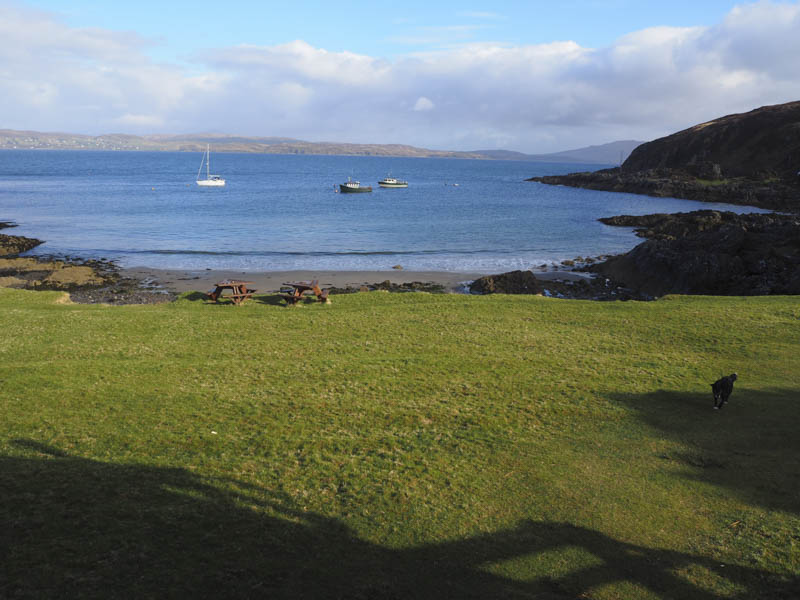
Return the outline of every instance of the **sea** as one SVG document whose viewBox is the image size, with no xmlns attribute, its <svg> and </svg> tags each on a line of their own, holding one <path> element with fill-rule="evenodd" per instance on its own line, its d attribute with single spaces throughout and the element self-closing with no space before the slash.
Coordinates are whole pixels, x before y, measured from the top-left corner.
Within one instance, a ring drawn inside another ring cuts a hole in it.
<svg viewBox="0 0 800 600">
<path fill-rule="evenodd" d="M 284 155 L 213 153 L 210 170 L 228 180 L 224 188 L 202 188 L 195 183 L 203 155 L 189 152 L 17 150 L 0 150 L 0 221 L 14 221 L 19 227 L 3 232 L 46 240 L 29 254 L 115 260 L 120 266 L 186 270 L 225 269 L 245 271 L 320 270 L 386 270 L 399 265 L 405 270 L 493 273 L 558 264 L 563 260 L 625 252 L 640 242 L 631 229 L 602 225 L 598 217 L 714 209 L 742 212 L 764 212 L 756 208 L 553 186 L 525 181 L 528 177 L 597 169 L 603 166 L 513 161 L 357 156 Z M 349 177 L 373 188 L 373 193 L 344 194 L 334 191 Z M 387 174 L 409 182 L 408 188 L 382 189 L 376 183 Z"/>
</svg>

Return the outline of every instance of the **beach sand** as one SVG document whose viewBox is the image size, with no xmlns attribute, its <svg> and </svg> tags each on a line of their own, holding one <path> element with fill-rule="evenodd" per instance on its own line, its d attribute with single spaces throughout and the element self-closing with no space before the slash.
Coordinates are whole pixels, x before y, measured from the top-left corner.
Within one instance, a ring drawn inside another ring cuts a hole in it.
<svg viewBox="0 0 800 600">
<path fill-rule="evenodd" d="M 132 278 L 179 293 L 190 291 L 199 291 L 204 292 L 212 289 L 217 282 L 225 280 L 240 280 L 253 282 L 250 287 L 257 289 L 259 293 L 278 292 L 284 283 L 317 279 L 321 288 L 336 287 L 343 288 L 374 284 L 386 281 L 397 284 L 416 282 L 430 282 L 442 285 L 450 292 L 465 292 L 465 284 L 488 273 L 389 270 L 383 271 L 294 271 L 248 272 L 224 270 L 167 270 L 142 267 L 134 267 L 122 270 L 123 276 Z M 586 274 L 567 271 L 535 272 L 537 278 L 548 280 L 560 279 L 565 280 L 574 280 L 586 277 Z"/>
</svg>

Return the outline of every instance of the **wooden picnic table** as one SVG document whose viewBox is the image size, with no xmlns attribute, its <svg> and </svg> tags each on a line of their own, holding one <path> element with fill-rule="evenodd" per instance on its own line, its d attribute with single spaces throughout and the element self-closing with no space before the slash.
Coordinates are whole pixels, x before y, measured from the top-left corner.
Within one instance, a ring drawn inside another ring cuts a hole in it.
<svg viewBox="0 0 800 600">
<path fill-rule="evenodd" d="M 248 288 L 247 285 L 255 283 L 251 281 L 225 280 L 215 284 L 215 288 L 207 293 L 208 298 L 215 302 L 219 302 L 221 297 L 230 298 L 235 305 L 239 305 L 247 299 L 251 297 L 257 290 Z M 223 290 L 230 289 L 232 293 L 223 296 Z"/>
<path fill-rule="evenodd" d="M 313 293 L 320 302 L 327 302 L 328 290 L 322 290 L 318 284 L 318 280 L 311 281 L 289 282 L 282 285 L 290 288 L 287 293 L 282 296 L 287 301 L 287 305 L 296 305 L 302 298 L 304 294 Z"/>
</svg>

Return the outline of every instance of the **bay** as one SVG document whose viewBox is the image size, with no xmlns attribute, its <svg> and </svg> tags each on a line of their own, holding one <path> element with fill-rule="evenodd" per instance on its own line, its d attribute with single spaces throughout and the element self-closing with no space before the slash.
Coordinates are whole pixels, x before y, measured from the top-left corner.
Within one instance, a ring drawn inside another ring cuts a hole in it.
<svg viewBox="0 0 800 600">
<path fill-rule="evenodd" d="M 31 254 L 111 259 L 126 267 L 140 266 L 170 269 L 232 269 L 244 271 L 319 270 L 384 270 L 400 264 L 405 269 L 491 273 L 555 263 L 578 256 L 594 256 L 627 251 L 641 241 L 630 229 L 605 226 L 596 220 L 604 216 L 686 211 L 711 208 L 741 212 L 764 212 L 750 207 L 594 191 L 525 182 L 526 177 L 598 169 L 598 165 L 586 165 L 450 159 L 213 153 L 210 168 L 228 181 L 224 188 L 202 188 L 194 184 L 201 158 L 200 153 L 0 150 L 0 219 L 20 224 L 12 233 L 47 240 Z M 374 188 L 371 194 L 342 194 L 333 192 L 348 176 Z M 388 174 L 410 181 L 407 189 L 381 189 L 376 182 Z"/>
</svg>

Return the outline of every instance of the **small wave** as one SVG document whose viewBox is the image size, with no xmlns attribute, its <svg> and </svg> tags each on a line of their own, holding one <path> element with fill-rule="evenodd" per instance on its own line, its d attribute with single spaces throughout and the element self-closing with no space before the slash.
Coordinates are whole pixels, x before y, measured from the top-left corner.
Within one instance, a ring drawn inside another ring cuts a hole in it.
<svg viewBox="0 0 800 600">
<path fill-rule="evenodd" d="M 503 250 L 475 249 L 471 250 L 453 249 L 419 250 L 373 251 L 264 251 L 257 250 L 241 251 L 176 250 L 166 249 L 131 250 L 125 249 L 112 250 L 108 249 L 95 249 L 87 252 L 97 255 L 134 255 L 174 256 L 244 257 L 341 257 L 354 256 L 359 257 L 382 256 L 444 256 L 461 255 L 468 256 L 491 255 L 506 255 L 511 256 L 543 251 L 540 249 L 525 249 Z"/>
<path fill-rule="evenodd" d="M 97 250 L 66 251 L 71 256 L 100 257 L 114 261 L 122 267 L 146 266 L 155 268 L 196 270 L 211 269 L 222 270 L 261 271 L 314 270 L 378 271 L 390 269 L 399 264 L 407 271 L 438 271 L 484 273 L 531 269 L 543 264 L 555 265 L 565 258 L 573 258 L 541 250 L 515 250 L 493 251 L 478 249 L 463 251 L 442 250 L 394 251 L 369 252 L 365 251 L 324 252 L 220 251 L 155 249 L 130 251 L 126 250 Z"/>
</svg>

